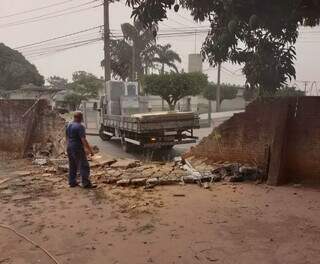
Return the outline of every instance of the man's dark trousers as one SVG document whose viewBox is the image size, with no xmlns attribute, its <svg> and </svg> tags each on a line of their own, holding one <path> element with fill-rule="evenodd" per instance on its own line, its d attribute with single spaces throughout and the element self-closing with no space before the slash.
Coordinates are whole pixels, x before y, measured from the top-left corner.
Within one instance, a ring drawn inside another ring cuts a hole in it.
<svg viewBox="0 0 320 264">
<path fill-rule="evenodd" d="M 86 154 L 82 146 L 81 147 L 77 146 L 68 146 L 67 151 L 69 162 L 69 186 L 73 186 L 77 185 L 77 179 L 76 181 L 78 168 L 80 169 L 80 174 L 82 186 L 86 186 L 90 185 L 90 179 L 89 181 L 90 171 L 90 167 L 87 159 Z"/>
</svg>

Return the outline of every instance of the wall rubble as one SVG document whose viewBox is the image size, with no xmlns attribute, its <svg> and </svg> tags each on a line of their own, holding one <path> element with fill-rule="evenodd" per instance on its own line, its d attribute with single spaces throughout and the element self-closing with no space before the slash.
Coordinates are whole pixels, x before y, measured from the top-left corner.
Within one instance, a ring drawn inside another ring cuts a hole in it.
<svg viewBox="0 0 320 264">
<path fill-rule="evenodd" d="M 37 101 L 33 100 L 0 100 L 0 150 L 8 152 L 17 153 L 21 156 L 26 155 L 31 149 L 34 144 L 42 145 L 51 144 L 53 153 L 51 154 L 58 155 L 64 153 L 64 136 L 65 120 L 59 116 L 56 112 L 52 111 L 51 108 L 46 100 L 41 100 Z"/>
<path fill-rule="evenodd" d="M 223 161 L 238 162 L 270 168 L 268 180 L 270 184 L 275 185 L 290 182 L 299 182 L 320 183 L 320 97 L 301 97 L 297 98 L 291 97 L 289 98 L 270 98 L 262 100 L 258 100 L 248 105 L 245 112 L 236 114 L 213 131 L 209 136 L 205 138 L 196 146 L 186 153 L 186 157 L 193 156 L 197 158 L 206 159 L 208 163 Z"/>
</svg>

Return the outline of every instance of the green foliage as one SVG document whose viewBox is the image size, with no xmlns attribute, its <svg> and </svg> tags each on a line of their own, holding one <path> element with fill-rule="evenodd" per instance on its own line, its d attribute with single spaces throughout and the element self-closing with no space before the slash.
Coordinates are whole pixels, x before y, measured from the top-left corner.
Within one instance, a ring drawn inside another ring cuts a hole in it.
<svg viewBox="0 0 320 264">
<path fill-rule="evenodd" d="M 111 66 L 112 74 L 114 78 L 119 78 L 124 81 L 128 79 L 132 74 L 131 75 L 132 67 L 132 57 L 133 55 L 132 50 L 132 46 L 131 46 L 123 39 L 119 39 L 121 40 L 111 40 L 111 55 L 110 53 L 111 61 Z"/>
<path fill-rule="evenodd" d="M 132 79 L 133 74 L 132 71 L 138 74 L 138 78 L 143 75 L 144 67 L 144 59 L 147 54 L 146 50 L 155 45 L 155 38 L 157 30 L 157 27 L 153 27 L 149 29 L 144 28 L 141 23 L 135 22 L 134 25 L 127 23 L 122 24 L 121 27 L 124 38 L 119 40 L 111 40 L 111 67 L 112 73 L 114 78 L 119 78 L 124 81 L 128 79 Z M 104 59 L 101 63 L 101 66 L 104 66 Z M 135 61 L 133 70 L 133 57 Z M 136 52 L 133 55 L 133 49 Z"/>
<path fill-rule="evenodd" d="M 295 96 L 293 97 L 301 96 L 305 96 L 305 92 L 300 90 L 297 90 L 296 87 L 286 86 L 279 88 L 275 93 L 270 93 L 267 91 L 259 95 L 259 93 L 257 89 L 253 89 L 249 87 L 246 87 L 244 93 L 243 98 L 244 96 L 245 101 L 251 101 L 257 98 L 258 96 L 263 97 L 286 97 Z"/>
<path fill-rule="evenodd" d="M 42 86 L 44 83 L 44 78 L 39 73 L 35 66 L 28 62 L 22 54 L 6 46 L 2 43 L 0 43 L 0 90 L 6 91 L 7 90 L 13 90 L 20 89 L 22 85 L 31 84 L 38 86 Z"/>
<path fill-rule="evenodd" d="M 147 0 L 143 1 L 139 0 L 127 0 L 126 3 L 133 9 L 132 16 L 142 22 L 145 26 L 149 26 L 164 20 L 167 19 L 167 10 L 172 8 L 178 3 L 184 8 L 190 10 L 192 15 L 196 21 L 203 21 L 209 18 L 209 14 L 214 16 L 228 13 L 241 22 L 246 18 L 245 22 L 248 22 L 252 15 L 262 16 L 264 20 L 270 20 L 264 23 L 265 27 L 276 29 L 279 20 L 284 21 L 288 19 L 285 15 L 290 15 L 302 24 L 306 26 L 314 26 L 319 24 L 320 14 L 320 1 L 318 0 L 303 1 L 299 0 L 270 0 L 266 1 L 256 0 L 249 1 L 243 0 L 182 0 L 175 1 L 171 0 Z M 230 19 L 225 22 L 229 23 Z"/>
<path fill-rule="evenodd" d="M 156 64 L 160 64 L 162 73 L 164 73 L 164 67 L 167 66 L 173 69 L 177 72 L 178 70 L 174 62 L 181 62 L 180 56 L 172 50 L 170 44 L 163 45 L 156 45 L 155 37 L 156 35 L 157 27 L 153 27 L 149 29 L 144 28 L 141 23 L 135 22 L 134 25 L 127 23 L 121 25 L 122 30 L 124 37 L 123 39 L 111 40 L 111 68 L 113 77 L 125 81 L 132 78 L 133 54 L 133 47 L 135 50 L 135 70 L 138 74 L 138 79 L 141 80 L 143 75 L 148 73 L 150 68 L 154 68 Z M 104 68 L 104 59 L 100 64 Z"/>
<path fill-rule="evenodd" d="M 286 97 L 293 96 L 295 97 L 300 96 L 304 96 L 306 95 L 304 91 L 298 90 L 297 91 L 296 87 L 284 86 L 286 87 L 283 87 L 276 92 L 276 96 L 279 97 Z"/>
<path fill-rule="evenodd" d="M 133 53 L 132 46 L 128 44 L 126 40 L 124 39 L 111 39 L 110 42 L 110 57 L 111 61 L 110 61 L 113 78 L 118 79 L 125 81 L 132 76 L 132 59 Z M 101 66 L 104 67 L 105 63 L 103 59 L 101 62 Z"/>
<path fill-rule="evenodd" d="M 70 105 L 73 110 L 77 109 L 82 101 L 86 101 L 86 100 L 94 98 L 98 98 L 99 90 L 104 89 L 104 81 L 92 74 L 84 71 L 78 71 L 73 73 L 72 79 L 72 83 L 67 83 L 66 88 L 67 86 L 67 93 L 64 97 L 64 101 L 69 105 Z"/>
<path fill-rule="evenodd" d="M 258 94 L 257 90 L 248 86 L 246 86 L 244 91 L 243 96 L 246 102 L 249 102 L 255 99 L 256 97 L 257 99 Z"/>
<path fill-rule="evenodd" d="M 87 100 L 91 98 L 97 98 L 99 93 L 99 90 L 103 89 L 104 85 L 104 81 L 101 79 L 90 73 L 88 73 L 84 71 L 78 71 L 74 73 L 73 74 L 72 79 L 72 83 L 69 83 L 67 86 L 68 89 L 82 97 L 82 100 Z"/>
<path fill-rule="evenodd" d="M 167 44 L 163 46 L 162 45 L 158 45 L 154 47 L 154 57 L 151 59 L 152 63 L 159 63 L 161 66 L 161 74 L 164 74 L 165 70 L 165 66 L 167 66 L 170 68 L 174 69 L 175 72 L 178 72 L 178 68 L 176 67 L 175 62 L 177 62 L 181 63 L 181 59 L 178 53 L 177 53 L 171 49 L 171 45 L 169 44 Z"/>
<path fill-rule="evenodd" d="M 174 110 L 177 102 L 184 97 L 189 96 L 194 96 L 200 94 L 207 87 L 208 83 L 207 76 L 201 73 L 169 73 L 171 74 L 155 75 L 151 75 L 145 76 L 144 81 L 145 93 L 153 95 L 157 95 L 167 102 L 170 108 L 170 110 Z"/>
<path fill-rule="evenodd" d="M 64 100 L 66 104 L 70 106 L 71 110 L 76 110 L 82 102 L 83 98 L 81 95 L 74 92 L 70 92 L 64 96 Z"/>
<path fill-rule="evenodd" d="M 221 84 L 221 94 L 220 103 L 224 100 L 228 99 L 230 100 L 236 98 L 237 94 L 239 89 L 244 89 L 242 88 L 244 87 L 235 85 L 227 84 L 223 84 L 225 83 Z M 207 99 L 212 101 L 216 101 L 217 84 L 215 83 L 209 83 L 209 85 L 205 88 L 203 92 L 203 96 Z"/>
<path fill-rule="evenodd" d="M 243 0 L 178 0 L 179 4 L 190 11 L 196 21 L 203 21 L 210 18 L 211 24 L 211 29 L 202 47 L 202 55 L 213 65 L 226 61 L 245 65 L 243 71 L 247 79 L 247 84 L 252 89 L 258 90 L 261 97 L 264 93 L 275 94 L 277 90 L 286 85 L 295 75 L 294 63 L 295 57 L 295 45 L 298 35 L 298 27 L 302 25 L 309 26 L 319 25 L 320 19 L 320 0 L 305 1 L 297 0 L 270 0 L 266 1 L 256 0 L 247 1 Z M 153 1 L 127 0 L 127 4 L 133 8 L 132 15 L 144 23 L 147 27 L 167 18 L 167 10 L 172 8 L 176 2 L 168 0 Z"/>
<path fill-rule="evenodd" d="M 50 87 L 51 87 L 55 89 L 65 89 L 67 85 L 68 81 L 67 79 L 57 76 L 52 76 L 48 78 L 47 81 L 49 83 Z"/>
</svg>

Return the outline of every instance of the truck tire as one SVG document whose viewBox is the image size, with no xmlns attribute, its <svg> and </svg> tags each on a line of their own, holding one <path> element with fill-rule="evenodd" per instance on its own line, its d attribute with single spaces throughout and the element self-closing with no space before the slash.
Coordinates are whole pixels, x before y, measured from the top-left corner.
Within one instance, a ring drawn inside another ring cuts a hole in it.
<svg viewBox="0 0 320 264">
<path fill-rule="evenodd" d="M 107 141 L 111 140 L 111 136 L 107 135 L 102 132 L 104 131 L 102 126 L 99 131 L 99 135 L 100 137 L 103 141 Z"/>
<path fill-rule="evenodd" d="M 122 139 L 121 145 L 122 143 L 122 148 L 124 152 L 129 153 L 131 149 L 131 144 L 123 140 Z"/>
<path fill-rule="evenodd" d="M 167 145 L 169 146 L 164 146 L 163 149 L 168 151 L 173 149 L 174 147 L 174 145 Z"/>
</svg>

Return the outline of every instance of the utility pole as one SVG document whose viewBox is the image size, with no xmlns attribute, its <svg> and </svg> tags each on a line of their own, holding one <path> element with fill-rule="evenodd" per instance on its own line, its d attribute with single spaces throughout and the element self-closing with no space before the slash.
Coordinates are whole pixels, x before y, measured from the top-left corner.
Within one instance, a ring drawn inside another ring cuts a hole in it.
<svg viewBox="0 0 320 264">
<path fill-rule="evenodd" d="M 132 77 L 132 81 L 133 83 L 136 79 L 136 69 L 135 71 L 136 65 L 135 66 L 136 62 L 136 52 L 135 43 L 136 42 L 132 41 L 132 75 L 131 79 Z"/>
<path fill-rule="evenodd" d="M 217 82 L 216 99 L 216 112 L 220 112 L 221 110 L 221 103 L 220 105 L 221 97 L 221 84 L 220 86 L 221 78 L 221 62 L 219 62 L 218 65 L 218 71 Z"/>
<path fill-rule="evenodd" d="M 310 81 L 303 81 L 304 85 L 304 90 L 306 96 L 307 93 L 307 86 L 309 82 Z"/>
<path fill-rule="evenodd" d="M 211 116 L 212 110 L 212 106 L 211 102 L 212 103 L 210 99 L 208 99 L 208 126 L 211 127 L 212 119 L 212 114 Z"/>
<path fill-rule="evenodd" d="M 194 52 L 196 55 L 197 51 L 197 30 L 195 30 L 195 50 Z"/>
<path fill-rule="evenodd" d="M 105 80 L 106 82 L 110 80 L 111 80 L 111 73 L 110 54 L 110 35 L 109 16 L 109 0 L 104 0 L 104 52 L 105 72 Z"/>
</svg>

